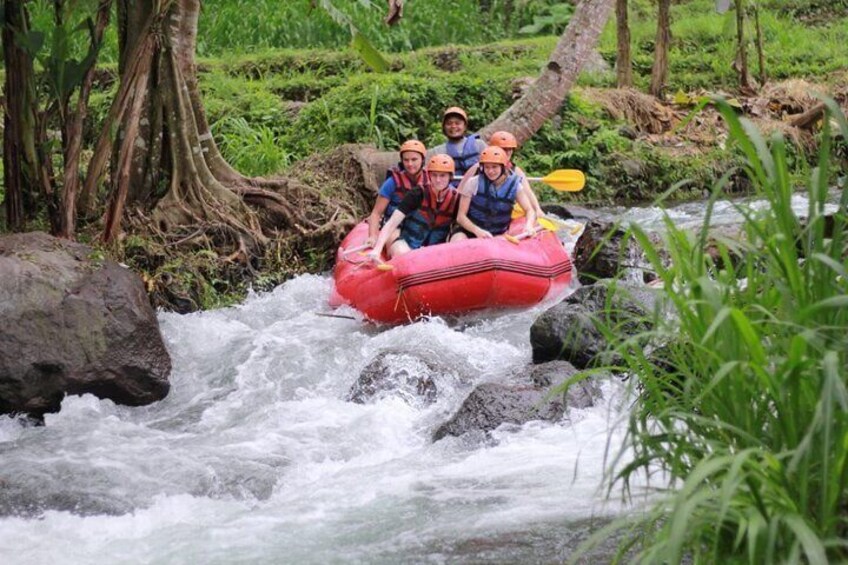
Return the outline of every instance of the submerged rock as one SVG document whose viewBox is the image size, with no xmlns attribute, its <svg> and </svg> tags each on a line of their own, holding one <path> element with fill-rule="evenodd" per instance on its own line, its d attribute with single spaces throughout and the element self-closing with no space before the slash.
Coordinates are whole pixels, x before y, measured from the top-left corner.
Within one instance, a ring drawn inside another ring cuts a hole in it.
<svg viewBox="0 0 848 565">
<path fill-rule="evenodd" d="M 454 371 L 435 362 L 411 352 L 395 351 L 387 351 L 379 354 L 362 370 L 359 377 L 352 387 L 348 395 L 348 401 L 364 404 L 390 396 L 400 397 L 409 404 L 415 406 L 423 406 L 431 404 L 436 400 L 438 392 L 436 381 L 443 377 L 458 379 Z"/>
<path fill-rule="evenodd" d="M 554 393 L 553 389 L 572 377 L 578 371 L 570 364 L 561 360 L 541 365 L 531 366 L 529 372 L 520 375 L 505 383 L 486 383 L 478 386 L 473 390 L 453 417 L 437 429 L 433 437 L 437 441 L 447 436 L 458 436 L 471 432 L 489 432 L 506 423 L 519 425 L 535 420 L 556 422 L 561 419 L 568 408 L 586 408 L 592 406 L 599 393 L 597 385 L 592 381 L 585 380 L 572 385 L 564 394 Z"/>
<path fill-rule="evenodd" d="M 104 260 L 90 247 L 37 232 L 0 237 L 0 413 L 23 413 L 38 417 L 45 413 L 58 411 L 64 395 L 89 393 L 124 405 L 143 405 L 162 399 L 168 394 L 171 362 L 163 342 L 155 315 L 138 276 L 114 262 Z"/>
</svg>

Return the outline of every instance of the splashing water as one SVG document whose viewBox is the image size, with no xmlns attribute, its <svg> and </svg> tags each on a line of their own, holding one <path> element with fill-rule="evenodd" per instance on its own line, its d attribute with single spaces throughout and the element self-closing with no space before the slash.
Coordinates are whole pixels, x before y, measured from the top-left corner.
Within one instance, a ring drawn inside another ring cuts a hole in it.
<svg viewBox="0 0 848 565">
<path fill-rule="evenodd" d="M 543 307 L 520 313 L 467 317 L 451 325 L 439 318 L 387 329 L 352 320 L 323 317 L 332 280 L 307 274 L 235 308 L 188 315 L 160 314 L 161 328 L 174 363 L 171 392 L 165 400 L 144 408 L 123 407 L 89 396 L 66 398 L 60 413 L 47 416 L 44 427 L 26 427 L 6 416 L 0 419 L 0 561 L 6 563 L 231 563 L 235 562 L 294 563 L 423 561 L 478 562 L 552 561 L 564 558 L 592 526 L 589 519 L 621 512 L 622 506 L 599 491 L 608 449 L 618 450 L 624 427 L 616 425 L 625 398 L 624 386 L 614 380 L 603 383 L 603 397 L 593 409 L 571 410 L 561 424 L 534 422 L 521 426 L 502 426 L 488 443 L 453 437 L 432 444 L 432 431 L 453 414 L 474 385 L 504 377 L 530 362 L 529 327 Z M 410 349 L 436 356 L 464 378 L 441 382 L 436 403 L 418 408 L 392 396 L 364 405 L 344 401 L 361 369 L 381 351 Z"/>
</svg>

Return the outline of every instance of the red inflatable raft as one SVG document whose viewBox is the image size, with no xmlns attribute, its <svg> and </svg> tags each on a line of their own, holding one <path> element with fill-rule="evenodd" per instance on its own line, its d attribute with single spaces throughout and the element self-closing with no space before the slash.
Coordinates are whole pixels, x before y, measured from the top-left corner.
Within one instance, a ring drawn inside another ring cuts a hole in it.
<svg viewBox="0 0 848 565">
<path fill-rule="evenodd" d="M 486 308 L 513 308 L 528 307 L 563 292 L 572 280 L 572 262 L 555 233 L 544 230 L 515 244 L 502 237 L 486 240 L 474 239 L 422 248 L 386 262 L 392 269 L 382 270 L 366 259 L 362 253 L 348 251 L 361 246 L 367 237 L 367 222 L 356 226 L 342 243 L 337 252 L 334 276 L 335 286 L 330 299 L 331 306 L 351 305 L 373 321 L 387 323 L 403 323 L 427 315 L 455 314 Z M 525 220 L 521 218 L 511 224 L 509 234 L 520 234 Z"/>
</svg>

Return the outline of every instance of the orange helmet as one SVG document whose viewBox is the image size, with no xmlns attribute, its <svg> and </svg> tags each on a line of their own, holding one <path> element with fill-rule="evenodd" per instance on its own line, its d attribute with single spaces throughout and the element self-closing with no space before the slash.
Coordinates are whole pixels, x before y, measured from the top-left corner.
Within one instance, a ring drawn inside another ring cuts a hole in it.
<svg viewBox="0 0 848 565">
<path fill-rule="evenodd" d="M 401 155 L 407 151 L 417 152 L 421 155 L 423 159 L 426 155 L 426 149 L 425 145 L 421 142 L 417 140 L 412 139 L 404 142 L 401 146 L 399 152 Z"/>
<path fill-rule="evenodd" d="M 455 164 L 453 158 L 446 154 L 437 154 L 432 156 L 428 163 L 427 168 L 427 172 L 439 172 L 448 173 L 452 175 L 455 171 Z"/>
<path fill-rule="evenodd" d="M 481 152 L 479 162 L 481 164 L 499 164 L 505 167 L 508 166 L 509 159 L 503 149 L 494 145 L 490 145 Z"/>
<path fill-rule="evenodd" d="M 518 146 L 517 140 L 514 135 L 506 131 L 498 131 L 493 133 L 489 141 L 489 145 L 507 149 L 516 149 Z"/>
<path fill-rule="evenodd" d="M 466 125 L 468 122 L 468 118 L 466 112 L 462 108 L 454 106 L 456 107 L 448 107 L 443 114 L 442 122 L 444 122 L 448 117 L 453 115 L 461 117 L 465 121 Z"/>
</svg>

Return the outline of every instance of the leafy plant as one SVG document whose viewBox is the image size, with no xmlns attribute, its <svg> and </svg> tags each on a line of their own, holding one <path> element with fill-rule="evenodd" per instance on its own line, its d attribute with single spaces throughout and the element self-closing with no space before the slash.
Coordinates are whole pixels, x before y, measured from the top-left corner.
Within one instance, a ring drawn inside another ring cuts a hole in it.
<svg viewBox="0 0 848 565">
<path fill-rule="evenodd" d="M 240 117 L 226 117 L 212 124 L 212 131 L 218 141 L 224 157 L 238 170 L 250 176 L 264 176 L 282 171 L 286 167 L 290 164 L 291 154 L 284 149 L 285 145 L 274 130 L 268 126 L 260 124 L 249 124 L 245 118 Z"/>
<path fill-rule="evenodd" d="M 706 254 L 711 213 L 732 172 L 715 184 L 703 228 L 696 233 L 677 228 L 669 216 L 662 244 L 658 246 L 637 226 L 631 230 L 664 285 L 663 295 L 674 316 L 657 312 L 651 321 L 654 329 L 638 337 L 653 344 L 653 353 L 620 339 L 616 349 L 627 370 L 638 379 L 639 399 L 629 419 L 626 449 L 632 450 L 632 459 L 609 478 L 628 487 L 638 475 L 662 473 L 670 488 L 644 517 L 631 519 L 640 535 L 627 542 L 643 563 L 678 563 L 686 556 L 694 562 L 844 562 L 847 558 L 845 510 L 848 505 L 848 228 L 848 189 L 843 188 L 832 213 L 828 213 L 832 146 L 829 128 L 825 127 L 817 166 L 809 175 L 805 195 L 809 203 L 803 218 L 792 209 L 793 191 L 784 139 L 774 136 L 768 143 L 749 121 L 739 118 L 730 106 L 721 102 L 718 107 L 746 161 L 744 170 L 765 206 L 736 205 L 745 222 L 739 239 L 716 241 L 714 254 Z M 848 138 L 848 122 L 833 101 L 827 105 L 843 136 Z"/>
<path fill-rule="evenodd" d="M 566 2 L 554 4 L 547 6 L 543 15 L 534 16 L 531 24 L 526 25 L 519 29 L 519 33 L 526 34 L 532 34 L 549 33 L 553 35 L 560 35 L 569 22 L 574 11 L 574 6 Z"/>
</svg>

